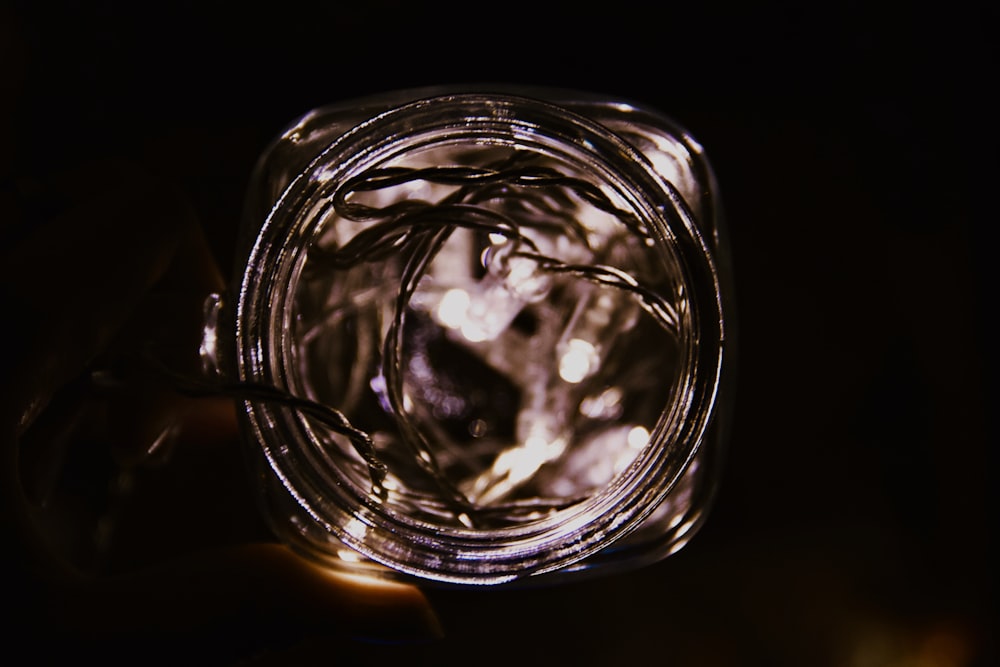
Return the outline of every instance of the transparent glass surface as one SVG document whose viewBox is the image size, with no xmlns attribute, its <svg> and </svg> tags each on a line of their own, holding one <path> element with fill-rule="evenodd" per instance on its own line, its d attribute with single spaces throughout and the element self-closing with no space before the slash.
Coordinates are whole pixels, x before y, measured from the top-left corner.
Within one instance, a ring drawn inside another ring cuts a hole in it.
<svg viewBox="0 0 1000 667">
<path fill-rule="evenodd" d="M 436 90 L 396 93 L 311 112 L 291 125 L 262 158 L 248 196 L 246 231 L 248 261 L 236 287 L 234 373 L 334 411 L 328 415 L 256 401 L 247 403 L 248 439 L 262 470 L 262 494 L 275 530 L 306 553 L 330 562 L 453 583 L 502 583 L 544 573 L 608 571 L 656 560 L 679 548 L 702 520 L 711 498 L 719 447 L 718 408 L 724 338 L 721 286 L 717 264 L 721 228 L 711 171 L 693 140 L 663 117 L 628 104 L 555 91 L 526 98 L 501 93 L 462 95 Z"/>
</svg>

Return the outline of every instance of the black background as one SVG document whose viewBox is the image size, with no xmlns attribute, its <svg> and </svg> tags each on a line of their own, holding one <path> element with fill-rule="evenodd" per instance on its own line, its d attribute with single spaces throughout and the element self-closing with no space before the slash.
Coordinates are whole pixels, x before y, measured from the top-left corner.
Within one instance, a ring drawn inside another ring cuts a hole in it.
<svg viewBox="0 0 1000 667">
<path fill-rule="evenodd" d="M 986 3 L 847 7 L 772 2 L 731 11 L 701 4 L 685 9 L 631 4 L 378 2 L 289 2 L 241 5 L 97 2 L 81 6 L 14 3 L 10 33 L 28 53 L 15 114 L 20 130 L 15 154 L 27 169 L 116 152 L 156 165 L 179 181 L 196 205 L 219 260 L 227 269 L 249 170 L 264 144 L 288 121 L 314 106 L 406 86 L 492 82 L 570 87 L 636 100 L 672 115 L 702 143 L 717 172 L 731 230 L 737 291 L 740 362 L 732 442 L 717 503 L 703 531 L 676 557 L 633 573 L 551 589 L 473 592 L 428 590 L 448 635 L 443 641 L 417 645 L 369 644 L 339 638 L 289 648 L 284 664 L 380 664 L 592 664 L 930 666 L 988 665 L 995 656 L 994 485 L 996 432 L 993 422 L 992 252 L 988 229 L 996 222 L 995 113 L 997 10 Z"/>
</svg>

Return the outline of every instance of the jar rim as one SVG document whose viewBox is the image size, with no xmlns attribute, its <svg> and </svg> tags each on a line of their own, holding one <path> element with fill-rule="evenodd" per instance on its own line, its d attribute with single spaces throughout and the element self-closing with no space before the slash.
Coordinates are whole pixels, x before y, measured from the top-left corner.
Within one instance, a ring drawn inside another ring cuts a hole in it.
<svg viewBox="0 0 1000 667">
<path fill-rule="evenodd" d="M 291 410 L 266 403 L 246 403 L 246 419 L 268 462 L 290 494 L 317 521 L 341 541 L 374 560 L 399 571 L 429 579 L 458 583 L 496 583 L 564 567 L 580 560 L 634 529 L 667 495 L 698 450 L 713 416 L 721 366 L 722 314 L 718 277 L 710 249 L 682 198 L 638 150 L 605 126 L 552 103 L 511 94 L 454 93 L 419 99 L 388 110 L 357 125 L 330 144 L 289 184 L 261 227 L 240 283 L 236 312 L 236 369 L 239 380 L 287 386 L 289 378 L 281 360 L 282 316 L 303 239 L 310 237 L 310 211 L 331 185 L 392 153 L 413 149 L 418 136 L 430 142 L 488 137 L 492 132 L 505 140 L 515 136 L 519 141 L 561 143 L 591 160 L 603 179 L 616 178 L 658 243 L 675 253 L 682 271 L 690 305 L 685 379 L 678 400 L 664 400 L 674 414 L 662 417 L 650 439 L 661 441 L 657 447 L 650 446 L 631 468 L 571 511 L 529 524 L 499 529 L 442 529 L 402 518 L 346 484 L 330 489 L 317 489 L 315 481 L 296 467 L 287 451 L 295 444 L 299 419 Z"/>
</svg>

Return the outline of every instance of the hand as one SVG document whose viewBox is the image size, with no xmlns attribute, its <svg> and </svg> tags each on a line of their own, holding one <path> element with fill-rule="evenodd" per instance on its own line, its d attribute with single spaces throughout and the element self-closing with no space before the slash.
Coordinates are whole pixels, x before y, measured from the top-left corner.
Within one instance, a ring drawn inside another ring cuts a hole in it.
<svg viewBox="0 0 1000 667">
<path fill-rule="evenodd" d="M 436 619 L 421 591 L 407 585 L 367 583 L 314 566 L 273 541 L 260 522 L 240 453 L 233 403 L 225 399 L 185 399 L 165 385 L 135 375 L 129 363 L 140 346 L 153 343 L 173 369 L 195 373 L 203 298 L 223 283 L 194 214 L 183 197 L 133 163 L 94 161 L 39 182 L 8 177 L 0 196 L 0 282 L 7 342 L 3 363 L 4 392 L 0 406 L 0 511 L 9 543 L 3 553 L 5 601 L 15 620 L 13 636 L 30 642 L 34 656 L 69 645 L 76 651 L 93 650 L 104 660 L 145 661 L 148 651 L 164 657 L 198 654 L 221 659 L 245 658 L 287 649 L 316 638 L 423 640 L 440 634 Z"/>
</svg>

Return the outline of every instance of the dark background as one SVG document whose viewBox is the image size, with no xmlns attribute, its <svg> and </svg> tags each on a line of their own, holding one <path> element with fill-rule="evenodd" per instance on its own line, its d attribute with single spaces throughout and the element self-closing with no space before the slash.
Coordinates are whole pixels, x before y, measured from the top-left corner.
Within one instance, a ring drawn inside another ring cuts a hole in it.
<svg viewBox="0 0 1000 667">
<path fill-rule="evenodd" d="M 672 115 L 702 143 L 717 172 L 731 230 L 738 304 L 740 361 L 732 441 L 717 503 L 703 531 L 676 557 L 633 573 L 551 589 L 473 592 L 428 590 L 448 635 L 444 641 L 414 646 L 319 640 L 289 649 L 286 664 L 380 664 L 614 664 L 956 667 L 995 664 L 995 466 L 993 310 L 993 259 L 987 231 L 996 221 L 996 8 L 986 2 L 868 8 L 768 3 L 732 11 L 709 6 L 647 8 L 634 3 L 466 3 L 379 2 L 288 2 L 241 5 L 99 2 L 79 6 L 13 3 L 11 35 L 28 53 L 14 116 L 21 130 L 15 150 L 26 170 L 118 153 L 153 165 L 179 182 L 194 202 L 220 262 L 228 269 L 244 191 L 254 158 L 287 121 L 317 105 L 408 86 L 491 82 L 569 87 L 636 100 Z"/>
</svg>

